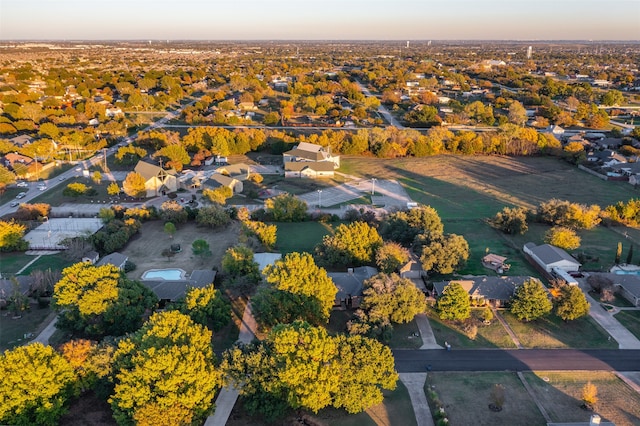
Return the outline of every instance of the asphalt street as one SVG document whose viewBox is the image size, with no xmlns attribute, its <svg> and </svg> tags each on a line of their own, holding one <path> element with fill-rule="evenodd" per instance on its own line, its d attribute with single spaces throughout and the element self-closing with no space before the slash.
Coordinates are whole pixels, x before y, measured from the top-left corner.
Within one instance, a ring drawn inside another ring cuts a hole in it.
<svg viewBox="0 0 640 426">
<path fill-rule="evenodd" d="M 512 371 L 553 370 L 564 371 L 577 370 L 640 371 L 640 350 L 578 350 L 570 349 L 486 350 L 455 350 L 449 351 L 441 350 L 394 350 L 393 354 L 395 359 L 397 371 L 401 373 L 418 372 L 425 372 L 430 364 L 432 371 Z"/>
</svg>

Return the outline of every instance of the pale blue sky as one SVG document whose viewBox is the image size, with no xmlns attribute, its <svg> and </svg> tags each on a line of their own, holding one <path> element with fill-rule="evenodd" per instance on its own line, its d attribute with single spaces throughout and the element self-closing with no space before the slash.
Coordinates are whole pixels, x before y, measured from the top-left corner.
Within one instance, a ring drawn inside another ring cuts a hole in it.
<svg viewBox="0 0 640 426">
<path fill-rule="evenodd" d="M 493 39 L 538 40 L 560 39 L 567 40 L 640 40 L 640 0 L 321 0 L 107 0 L 0 0 L 0 40 L 152 39 L 243 40 L 276 39 L 335 40 L 355 39 L 393 40 Z"/>
</svg>

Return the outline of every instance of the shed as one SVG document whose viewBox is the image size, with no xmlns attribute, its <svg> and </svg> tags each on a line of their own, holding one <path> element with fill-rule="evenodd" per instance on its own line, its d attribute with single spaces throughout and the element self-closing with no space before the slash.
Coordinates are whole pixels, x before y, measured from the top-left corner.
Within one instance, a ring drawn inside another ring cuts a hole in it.
<svg viewBox="0 0 640 426">
<path fill-rule="evenodd" d="M 545 244 L 537 246 L 533 243 L 529 242 L 524 246 L 523 250 L 530 258 L 534 262 L 547 273 L 551 273 L 554 267 L 567 272 L 574 272 L 579 270 L 581 264 L 564 250 L 549 244 Z"/>
<path fill-rule="evenodd" d="M 124 272 L 125 265 L 129 257 L 118 252 L 114 252 L 108 255 L 107 255 L 98 261 L 96 265 L 98 266 L 102 266 L 106 264 L 110 264 L 115 266 Z"/>
</svg>

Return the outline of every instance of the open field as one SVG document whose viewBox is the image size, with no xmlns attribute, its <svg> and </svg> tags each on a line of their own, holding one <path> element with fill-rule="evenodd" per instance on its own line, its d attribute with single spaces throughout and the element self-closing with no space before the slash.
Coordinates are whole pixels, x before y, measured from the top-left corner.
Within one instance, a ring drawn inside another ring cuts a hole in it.
<svg viewBox="0 0 640 426">
<path fill-rule="evenodd" d="M 29 337 L 25 338 L 26 334 L 36 336 L 54 316 L 50 308 L 39 308 L 37 303 L 32 303 L 29 310 L 22 312 L 20 318 L 13 319 L 13 312 L 6 310 L 0 311 L 0 354 L 5 350 L 24 344 L 32 339 Z"/>
<path fill-rule="evenodd" d="M 477 425 L 506 426 L 516 425 L 543 426 L 546 422 L 534 402 L 515 373 L 475 373 L 439 372 L 429 374 L 425 388 L 427 393 L 432 386 L 443 406 L 452 425 L 467 426 Z M 599 402 L 595 412 L 601 416 L 604 421 L 611 421 L 618 425 L 632 426 L 640 424 L 640 396 L 612 373 L 595 371 L 586 375 L 582 372 L 525 372 L 524 376 L 537 399 L 554 422 L 588 422 L 591 413 L 581 408 L 581 390 L 589 379 L 598 389 Z M 490 391 L 495 384 L 502 384 L 505 389 L 505 399 L 503 411 L 495 413 L 488 409 Z"/>
<path fill-rule="evenodd" d="M 535 395 L 554 422 L 567 422 L 588 421 L 590 412 L 581 408 L 581 395 L 583 386 L 589 381 L 597 387 L 599 401 L 596 406 L 596 413 L 600 415 L 603 421 L 610 421 L 619 426 L 635 426 L 640 424 L 640 395 L 628 386 L 611 372 L 595 371 L 590 372 L 586 375 L 582 372 L 543 372 L 539 371 L 524 373 L 526 379 L 532 388 Z"/>
<path fill-rule="evenodd" d="M 239 226 L 235 222 L 226 228 L 214 230 L 207 228 L 199 227 L 192 223 L 178 225 L 176 234 L 171 238 L 163 231 L 163 221 L 151 221 L 143 224 L 141 231 L 133 238 L 121 252 L 130 258 L 128 259 L 136 264 L 137 268 L 128 274 L 131 279 L 139 279 L 146 270 L 157 268 L 180 268 L 190 273 L 195 269 L 221 269 L 221 260 L 225 250 L 238 242 Z M 196 239 L 203 239 L 208 242 L 212 255 L 204 258 L 193 255 L 191 248 L 192 244 Z M 171 244 L 181 244 L 182 251 L 169 260 L 161 254 L 163 250 L 168 249 Z"/>
<path fill-rule="evenodd" d="M 422 340 L 419 334 L 419 329 L 414 319 L 408 323 L 402 324 L 393 324 L 393 332 L 391 337 L 388 342 L 383 342 L 393 349 L 419 349 L 422 345 Z M 334 334 L 347 333 L 347 322 L 354 317 L 355 311 L 343 310 L 333 310 L 330 315 L 329 322 L 327 328 L 330 334 Z"/>
<path fill-rule="evenodd" d="M 459 272 L 469 274 L 488 274 L 480 265 L 480 261 L 486 250 L 509 257 L 508 262 L 512 264 L 511 274 L 537 275 L 521 255 L 521 247 L 530 240 L 538 244 L 543 243 L 544 233 L 550 228 L 545 225 L 531 224 L 528 232 L 522 236 L 508 236 L 499 234 L 486 223 L 486 219 L 492 217 L 505 206 L 519 206 L 536 209 L 540 202 L 555 198 L 586 204 L 599 204 L 602 208 L 620 201 L 626 201 L 639 195 L 632 186 L 624 182 L 606 182 L 579 170 L 565 162 L 553 157 L 519 157 L 475 156 L 471 157 L 442 155 L 434 157 L 387 160 L 347 156 L 343 156 L 341 171 L 366 178 L 398 179 L 415 201 L 433 206 L 439 213 L 445 226 L 445 232 L 462 234 L 470 244 L 471 254 L 466 267 Z M 640 231 L 623 227 L 615 228 L 599 227 L 593 230 L 578 232 L 582 239 L 582 247 L 573 254 L 582 253 L 593 258 L 583 266 L 588 270 L 600 270 L 608 268 L 614 260 L 617 241 L 632 241 L 640 244 Z"/>
<path fill-rule="evenodd" d="M 277 227 L 277 242 L 276 244 L 278 251 L 284 254 L 292 252 L 305 252 L 314 253 L 315 246 L 321 242 L 324 235 L 334 234 L 334 224 L 328 223 L 314 222 L 310 222 L 284 223 L 285 222 L 276 223 Z"/>
</svg>

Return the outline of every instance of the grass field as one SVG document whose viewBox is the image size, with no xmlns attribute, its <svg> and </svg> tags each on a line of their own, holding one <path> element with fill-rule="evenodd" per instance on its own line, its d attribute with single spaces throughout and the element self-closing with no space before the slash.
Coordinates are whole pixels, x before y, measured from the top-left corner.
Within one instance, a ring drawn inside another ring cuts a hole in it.
<svg viewBox="0 0 640 426">
<path fill-rule="evenodd" d="M 277 247 L 278 251 L 284 254 L 292 252 L 306 252 L 313 253 L 315 246 L 321 242 L 324 235 L 333 234 L 333 225 L 329 223 L 313 222 L 286 223 L 282 222 L 277 224 Z"/>
<path fill-rule="evenodd" d="M 31 340 L 31 338 L 25 338 L 25 334 L 37 335 L 42 327 L 43 323 L 48 319 L 52 319 L 50 315 L 52 311 L 48 308 L 38 308 L 37 304 L 31 304 L 30 309 L 21 313 L 21 317 L 14 319 L 12 312 L 6 310 L 0 311 L 0 353 L 7 349 L 24 344 L 26 342 Z"/>
<path fill-rule="evenodd" d="M 616 314 L 615 317 L 619 322 L 639 339 L 640 339 L 640 311 L 623 310 Z"/>
<path fill-rule="evenodd" d="M 27 264 L 34 259 L 34 256 L 27 255 L 22 252 L 13 252 L 9 253 L 3 253 L 0 257 L 0 272 L 4 276 L 10 276 L 14 275 Z"/>
<path fill-rule="evenodd" d="M 466 265 L 460 272 L 466 274 L 491 274 L 480 266 L 480 260 L 487 250 L 507 257 L 512 267 L 510 275 L 537 275 L 522 256 L 522 246 L 527 242 L 542 243 L 549 226 L 529 223 L 529 230 L 524 236 L 508 236 L 500 234 L 490 227 L 486 219 L 492 217 L 505 206 L 520 206 L 531 209 L 536 208 L 541 202 L 556 198 L 584 204 L 599 204 L 602 208 L 620 201 L 626 201 L 639 195 L 631 185 L 623 182 L 606 182 L 581 171 L 565 162 L 553 157 L 484 157 L 444 156 L 389 160 L 344 156 L 341 161 L 341 171 L 366 178 L 395 179 L 401 183 L 415 201 L 433 206 L 439 213 L 445 226 L 445 232 L 463 235 L 470 245 L 470 257 Z M 582 253 L 593 259 L 584 265 L 585 270 L 605 270 L 613 263 L 617 241 L 624 241 L 626 254 L 627 239 L 640 244 L 640 231 L 626 228 L 609 228 L 599 227 L 593 230 L 578 232 L 582 239 L 582 245 L 573 255 Z"/>
<path fill-rule="evenodd" d="M 501 311 L 500 314 L 509 325 L 525 348 L 588 348 L 617 349 L 618 345 L 613 339 L 609 340 L 609 335 L 589 316 L 578 319 L 574 321 L 564 322 L 557 316 L 552 315 L 527 323 L 519 321 L 507 311 Z"/>
<path fill-rule="evenodd" d="M 532 399 L 515 373 L 438 372 L 429 374 L 424 392 L 435 391 L 445 409 L 451 425 L 464 426 L 485 425 L 489 426 L 514 425 L 543 426 L 547 423 Z M 630 426 L 640 424 L 640 396 L 611 372 L 592 371 L 587 375 L 582 372 L 525 372 L 523 376 L 532 389 L 533 394 L 548 414 L 553 422 L 588 422 L 591 413 L 581 408 L 581 396 L 582 388 L 588 380 L 597 386 L 599 400 L 595 412 L 601 416 L 603 421 L 610 421 L 619 426 Z M 503 411 L 495 413 L 488 409 L 490 393 L 494 384 L 502 384 L 505 389 L 505 399 Z"/>
<path fill-rule="evenodd" d="M 609 421 L 614 423 L 618 426 L 634 426 L 640 424 L 640 395 L 630 388 L 613 373 L 600 371 L 593 371 L 586 375 L 582 372 L 532 372 L 524 373 L 526 379 L 532 388 L 534 394 L 541 403 L 554 422 L 588 422 L 591 413 L 581 408 L 581 394 L 583 386 L 589 381 L 598 388 L 598 401 L 595 412 L 601 416 L 603 421 Z"/>
</svg>

